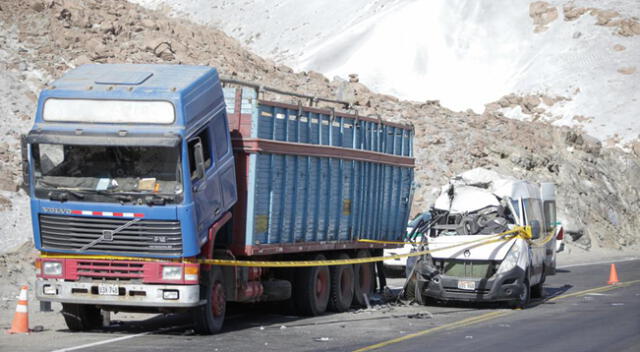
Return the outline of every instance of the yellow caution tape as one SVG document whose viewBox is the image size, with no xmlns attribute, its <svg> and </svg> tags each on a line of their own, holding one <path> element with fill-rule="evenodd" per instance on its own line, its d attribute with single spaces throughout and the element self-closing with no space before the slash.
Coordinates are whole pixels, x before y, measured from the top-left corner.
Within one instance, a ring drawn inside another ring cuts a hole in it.
<svg viewBox="0 0 640 352">
<path fill-rule="evenodd" d="M 461 246 L 475 243 L 474 248 L 491 243 L 502 241 L 506 241 L 519 237 L 527 240 L 531 238 L 531 228 L 528 226 L 525 227 L 517 227 L 512 230 L 479 239 L 452 244 L 452 245 L 430 250 L 419 251 L 411 253 L 377 257 L 371 257 L 344 259 L 329 260 L 295 261 L 254 261 L 242 260 L 185 258 L 178 260 L 174 259 L 144 258 L 136 257 L 101 255 L 77 255 L 46 253 L 41 254 L 41 258 L 70 259 L 107 260 L 129 260 L 147 262 L 172 261 L 181 261 L 184 263 L 195 263 L 209 265 L 247 267 L 296 267 L 329 266 L 370 263 L 393 259 L 418 256 Z"/>
</svg>

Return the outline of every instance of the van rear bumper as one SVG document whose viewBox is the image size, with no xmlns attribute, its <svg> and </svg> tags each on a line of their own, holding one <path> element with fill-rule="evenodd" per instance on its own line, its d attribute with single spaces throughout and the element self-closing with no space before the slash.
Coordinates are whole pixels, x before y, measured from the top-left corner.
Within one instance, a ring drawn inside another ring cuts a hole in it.
<svg viewBox="0 0 640 352">
<path fill-rule="evenodd" d="M 511 301 L 518 300 L 520 295 L 523 291 L 523 285 L 525 276 L 525 272 L 521 267 L 517 267 L 505 273 L 499 275 L 495 275 L 488 279 L 464 278 L 441 275 L 436 275 L 429 280 L 421 281 L 423 289 L 423 294 L 428 297 L 440 300 L 485 302 Z M 475 283 L 475 290 L 458 288 L 460 281 L 471 281 Z"/>
</svg>

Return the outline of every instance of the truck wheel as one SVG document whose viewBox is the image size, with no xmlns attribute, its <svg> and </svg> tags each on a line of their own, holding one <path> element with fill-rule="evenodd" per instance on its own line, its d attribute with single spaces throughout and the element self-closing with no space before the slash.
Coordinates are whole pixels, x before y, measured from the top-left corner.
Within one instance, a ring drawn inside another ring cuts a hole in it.
<svg viewBox="0 0 640 352">
<path fill-rule="evenodd" d="M 375 279 L 374 267 L 373 263 L 365 263 L 361 264 L 355 264 L 354 267 L 355 286 L 354 293 L 353 305 L 360 307 L 366 306 L 366 302 L 364 297 L 365 293 L 369 298 L 373 294 Z M 356 256 L 358 258 L 365 258 L 370 257 L 369 250 L 359 250 Z"/>
<path fill-rule="evenodd" d="M 329 300 L 330 286 L 330 269 L 326 266 L 315 266 L 311 267 L 304 267 L 298 268 L 296 274 L 295 301 L 298 312 L 303 315 L 312 316 L 320 315 L 326 311 Z M 319 254 L 309 260 L 326 260 L 325 255 Z"/>
<path fill-rule="evenodd" d="M 345 312 L 350 308 L 354 295 L 354 272 L 353 265 L 342 265 L 338 266 L 331 266 L 330 269 L 331 284 L 330 291 L 330 297 L 328 305 L 328 310 L 336 312 Z M 343 253 L 336 257 L 336 259 L 350 259 L 349 254 Z"/>
<path fill-rule="evenodd" d="M 98 328 L 102 326 L 102 317 L 99 309 L 94 306 L 88 305 L 66 303 L 62 303 L 62 313 L 66 324 L 69 330 L 74 331 L 84 331 Z"/>
<path fill-rule="evenodd" d="M 194 308 L 193 316 L 194 320 L 194 330 L 198 333 L 207 335 L 216 333 L 220 331 L 223 325 L 226 309 L 226 301 L 224 281 L 222 270 L 218 267 L 212 267 L 207 277 L 203 277 L 203 281 L 200 287 L 200 297 L 206 299 L 205 305 Z"/>
</svg>

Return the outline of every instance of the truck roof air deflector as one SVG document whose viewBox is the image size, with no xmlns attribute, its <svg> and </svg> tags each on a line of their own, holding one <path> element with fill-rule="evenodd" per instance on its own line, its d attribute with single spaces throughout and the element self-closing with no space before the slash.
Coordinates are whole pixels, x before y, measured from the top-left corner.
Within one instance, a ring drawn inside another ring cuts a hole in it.
<svg viewBox="0 0 640 352">
<path fill-rule="evenodd" d="M 112 85 L 140 85 L 154 74 L 150 72 L 130 71 L 110 71 L 112 72 L 107 72 L 95 80 L 95 84 Z"/>
</svg>

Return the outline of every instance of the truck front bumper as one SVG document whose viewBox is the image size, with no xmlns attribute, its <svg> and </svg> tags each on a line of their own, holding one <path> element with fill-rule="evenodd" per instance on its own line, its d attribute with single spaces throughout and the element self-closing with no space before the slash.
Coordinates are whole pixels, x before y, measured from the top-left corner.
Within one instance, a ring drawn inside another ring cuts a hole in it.
<svg viewBox="0 0 640 352">
<path fill-rule="evenodd" d="M 524 270 L 516 266 L 515 268 L 505 273 L 488 278 L 478 279 L 453 277 L 442 275 L 435 275 L 431 280 L 423 281 L 423 294 L 428 297 L 440 300 L 469 301 L 482 302 L 514 301 L 519 299 L 519 295 L 523 292 L 523 286 L 525 274 Z M 472 290 L 459 288 L 459 281 L 475 281 L 475 289 Z"/>
<path fill-rule="evenodd" d="M 128 306 L 170 308 L 178 308 L 198 306 L 204 303 L 200 298 L 200 285 L 175 285 L 153 284 L 117 284 L 118 295 L 100 295 L 98 287 L 101 283 L 93 282 L 78 282 L 53 279 L 36 279 L 36 296 L 38 300 L 67 303 L 101 305 L 108 306 Z"/>
</svg>

